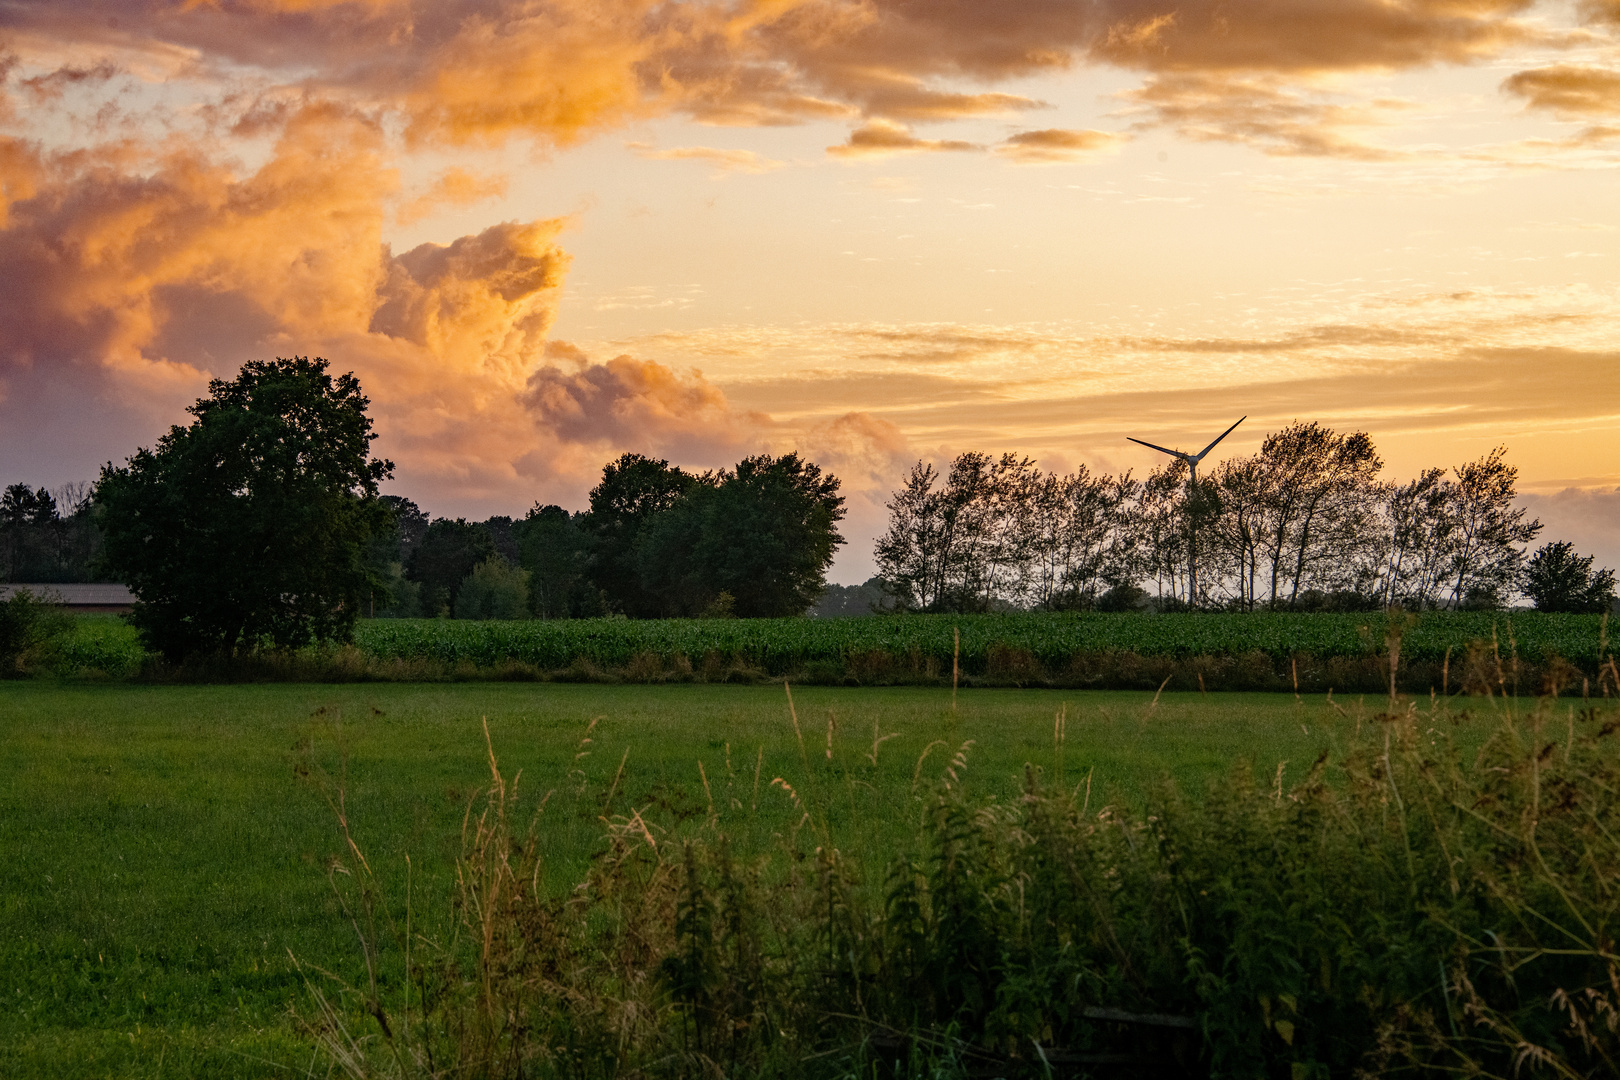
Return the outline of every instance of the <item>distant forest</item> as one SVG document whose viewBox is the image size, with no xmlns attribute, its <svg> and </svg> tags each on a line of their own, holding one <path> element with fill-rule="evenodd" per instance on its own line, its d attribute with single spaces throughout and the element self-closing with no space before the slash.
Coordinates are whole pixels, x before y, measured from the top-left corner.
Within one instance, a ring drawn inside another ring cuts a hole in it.
<svg viewBox="0 0 1620 1080">
<path fill-rule="evenodd" d="M 364 613 L 378 617 L 528 618 L 855 615 L 899 611 L 959 612 L 1025 610 L 1364 610 L 1395 604 L 1410 609 L 1499 608 L 1525 595 L 1547 610 L 1605 610 L 1614 600 L 1614 575 L 1561 543 L 1527 553 L 1542 525 L 1514 506 L 1517 472 L 1498 450 L 1450 469 L 1431 468 L 1405 483 L 1380 480 L 1383 463 L 1369 437 L 1305 422 L 1267 436 L 1256 455 L 1226 459 L 1189 491 L 1185 464 L 1174 462 L 1145 476 L 1042 472 L 1028 457 L 958 454 L 944 474 L 920 460 L 888 501 L 889 525 L 875 547 L 880 574 L 857 587 L 826 584 L 844 512 L 838 480 L 794 454 L 748 458 L 731 468 L 697 474 L 642 455 L 628 453 L 607 465 L 583 512 L 537 503 L 524 517 L 432 518 L 408 497 L 384 496 L 394 524 L 367 548 L 373 587 Z M 50 491 L 13 483 L 0 496 L 0 568 L 9 582 L 61 583 L 102 580 L 93 485 L 76 483 Z M 1189 545 L 1197 561 L 1198 595 L 1188 597 Z"/>
</svg>

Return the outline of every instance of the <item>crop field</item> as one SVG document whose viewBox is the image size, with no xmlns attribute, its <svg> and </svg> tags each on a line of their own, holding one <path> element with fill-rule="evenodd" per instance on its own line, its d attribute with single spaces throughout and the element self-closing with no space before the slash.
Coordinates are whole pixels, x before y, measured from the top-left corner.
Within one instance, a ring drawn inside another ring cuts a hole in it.
<svg viewBox="0 0 1620 1080">
<path fill-rule="evenodd" d="M 335 805 L 377 873 L 391 911 L 402 912 L 407 896 L 420 933 L 442 933 L 465 814 L 490 775 L 483 723 L 507 778 L 520 774 L 518 810 L 538 818 L 547 888 L 567 890 L 602 847 L 605 821 L 639 820 L 664 845 L 703 831 L 723 833 L 745 854 L 808 827 L 848 854 L 869 887 L 919 830 L 923 792 L 953 768 L 973 797 L 1015 794 L 1029 765 L 1091 808 L 1138 804 L 1167 779 L 1192 792 L 1248 761 L 1263 785 L 1293 783 L 1322 751 L 1339 747 L 1376 707 L 1287 696 L 963 690 L 953 710 L 950 689 L 795 687 L 793 713 L 782 686 L 622 686 L 516 683 L 203 686 L 38 683 L 0 683 L 0 1057 L 8 1077 L 305 1076 L 314 1052 L 291 1013 L 309 1008 L 304 982 L 291 961 L 361 980 L 355 932 L 340 914 L 327 873 L 345 851 Z M 431 624 L 368 625 L 366 632 L 436 630 Z M 473 634 L 526 629 L 471 625 Z"/>
<path fill-rule="evenodd" d="M 1376 660 L 1385 650 L 1386 615 L 1373 614 L 1049 614 L 750 620 L 612 620 L 513 621 L 367 620 L 359 625 L 355 646 L 375 677 L 393 664 L 409 678 L 434 670 L 522 668 L 532 675 L 572 670 L 584 680 L 609 670 L 634 682 L 681 678 L 720 681 L 739 669 L 821 683 L 949 680 L 954 658 L 964 678 L 1000 683 L 1153 686 L 1199 657 L 1242 660 L 1248 673 L 1225 681 L 1240 687 L 1282 689 L 1298 678 L 1313 689 L 1379 686 Z M 1470 651 L 1541 665 L 1558 656 L 1594 676 L 1608 654 L 1607 620 L 1599 616 L 1535 613 L 1436 612 L 1419 615 L 1403 635 L 1402 662 L 1414 671 L 1453 666 L 1460 672 Z M 145 656 L 131 630 L 118 620 L 84 619 L 63 654 L 66 668 L 125 675 L 139 670 Z M 1116 673 L 1119 656 L 1160 662 L 1135 672 Z"/>
</svg>

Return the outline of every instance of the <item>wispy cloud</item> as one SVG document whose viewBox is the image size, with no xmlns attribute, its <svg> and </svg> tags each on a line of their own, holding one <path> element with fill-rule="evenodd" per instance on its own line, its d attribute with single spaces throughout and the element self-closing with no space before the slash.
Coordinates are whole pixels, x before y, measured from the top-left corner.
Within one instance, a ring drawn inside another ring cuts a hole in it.
<svg viewBox="0 0 1620 1080">
<path fill-rule="evenodd" d="M 703 162 L 714 166 L 723 173 L 734 172 L 757 174 L 781 168 L 786 163 L 768 158 L 747 149 L 728 149 L 699 146 L 660 148 L 648 143 L 630 142 L 625 145 L 641 157 L 654 160 L 691 161 Z"/>
</svg>

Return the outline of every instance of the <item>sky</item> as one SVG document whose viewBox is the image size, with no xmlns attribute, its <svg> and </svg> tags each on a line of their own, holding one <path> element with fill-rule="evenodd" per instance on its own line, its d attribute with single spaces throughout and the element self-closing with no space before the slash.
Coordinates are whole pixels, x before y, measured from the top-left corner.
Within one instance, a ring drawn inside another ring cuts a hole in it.
<svg viewBox="0 0 1620 1080">
<path fill-rule="evenodd" d="M 396 491 L 438 516 L 520 515 L 537 502 L 581 508 L 604 463 L 629 450 L 703 470 L 757 453 L 799 451 L 841 478 L 850 509 L 833 581 L 864 580 L 889 491 L 916 460 L 943 463 L 964 450 L 1026 453 L 1051 470 L 1147 471 L 1160 462 L 1125 436 L 1197 450 L 1239 416 L 1248 417 L 1215 455 L 1253 453 L 1266 433 L 1300 420 L 1371 434 L 1394 481 L 1507 447 L 1526 505 L 1559 538 L 1620 566 L 1620 0 L 675 0 L 0 0 L 0 482 L 50 486 L 89 479 L 187 419 L 184 408 L 248 359 L 316 354 L 361 377 Z"/>
</svg>

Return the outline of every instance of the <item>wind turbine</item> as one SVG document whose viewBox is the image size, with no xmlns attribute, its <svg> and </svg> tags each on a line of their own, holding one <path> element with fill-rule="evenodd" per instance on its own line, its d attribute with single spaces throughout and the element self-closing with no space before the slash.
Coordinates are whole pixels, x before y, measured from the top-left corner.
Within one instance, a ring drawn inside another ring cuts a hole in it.
<svg viewBox="0 0 1620 1080">
<path fill-rule="evenodd" d="M 1185 461 L 1189 467 L 1189 475 L 1187 487 L 1189 506 L 1196 490 L 1196 477 L 1198 463 L 1220 442 L 1245 419 L 1246 414 L 1199 452 L 1192 454 L 1166 448 L 1138 439 L 1127 437 L 1131 441 Z M 1193 517 L 1189 511 L 1188 520 L 1188 588 L 1189 606 L 1195 606 L 1197 594 L 1196 581 L 1196 560 Z"/>
</svg>

